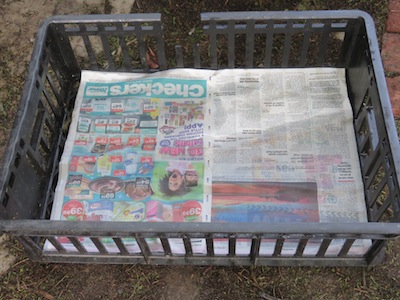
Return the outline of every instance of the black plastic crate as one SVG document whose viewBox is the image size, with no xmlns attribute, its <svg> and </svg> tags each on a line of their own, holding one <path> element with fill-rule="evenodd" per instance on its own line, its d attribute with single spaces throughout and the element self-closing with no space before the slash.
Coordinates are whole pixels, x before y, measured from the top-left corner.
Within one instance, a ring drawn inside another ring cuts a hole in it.
<svg viewBox="0 0 400 300">
<path fill-rule="evenodd" d="M 0 231 L 14 236 L 21 242 L 32 259 L 47 262 L 70 262 L 235 265 L 345 265 L 364 266 L 378 263 L 382 257 L 386 240 L 400 235 L 399 187 L 400 157 L 399 142 L 390 104 L 373 21 L 369 15 L 360 11 L 306 11 L 302 12 L 249 12 L 205 13 L 201 15 L 204 33 L 208 41 L 205 45 L 194 45 L 192 53 L 183 53 L 183 47 L 176 45 L 174 57 L 168 57 L 163 38 L 163 28 L 160 14 L 57 16 L 48 19 L 39 27 L 27 78 L 22 93 L 21 104 L 2 166 L 0 202 Z M 252 68 L 333 66 L 346 68 L 347 85 L 352 106 L 369 223 L 295 223 L 275 224 L 157 223 L 87 222 L 53 221 L 49 220 L 58 172 L 58 162 L 62 153 L 82 69 L 116 71 L 150 72 L 183 66 L 188 67 L 217 69 L 240 67 Z M 371 247 L 365 255 L 349 255 L 349 249 L 357 239 L 372 239 Z M 183 239 L 186 255 L 173 255 L 168 242 L 169 237 Z M 236 242 L 239 238 L 252 240 L 249 256 L 236 254 Z M 192 253 L 191 238 L 202 238 L 206 241 L 207 254 Z M 150 69 L 146 59 L 147 46 L 156 49 L 159 69 Z M 228 240 L 228 255 L 216 255 L 214 251 L 214 238 Z M 121 253 L 109 253 L 101 244 L 100 237 L 112 237 Z M 123 244 L 124 237 L 136 238 L 142 253 L 130 253 Z M 83 236 L 91 237 L 100 253 L 88 253 L 78 239 Z M 160 238 L 165 253 L 151 253 L 146 238 Z M 276 245 L 271 255 L 259 254 L 262 239 L 272 239 Z M 56 240 L 57 235 L 67 237 L 79 251 L 67 252 Z M 327 248 L 334 239 L 343 239 L 344 243 L 337 255 L 327 255 Z M 319 240 L 321 245 L 315 255 L 304 255 L 305 247 L 310 240 Z M 297 249 L 293 255 L 282 255 L 282 247 L 286 241 L 296 241 Z M 42 251 L 46 238 L 57 246 L 57 252 Z M 184 65 L 187 59 L 191 65 Z"/>
</svg>

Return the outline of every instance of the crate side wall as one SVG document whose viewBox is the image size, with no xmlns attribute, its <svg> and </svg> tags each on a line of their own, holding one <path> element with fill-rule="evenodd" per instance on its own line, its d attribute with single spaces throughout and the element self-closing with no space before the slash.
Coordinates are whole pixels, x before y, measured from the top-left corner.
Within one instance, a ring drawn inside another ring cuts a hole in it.
<svg viewBox="0 0 400 300">
<path fill-rule="evenodd" d="M 48 202 L 51 197 L 53 184 L 56 179 L 56 172 L 58 164 L 58 155 L 62 150 L 60 146 L 64 137 L 63 126 L 67 106 L 66 99 L 68 99 L 66 94 L 70 93 L 70 83 L 71 75 L 64 66 L 63 62 L 58 58 L 59 50 L 50 31 L 48 27 L 43 35 L 39 34 L 36 42 L 40 45 L 33 54 L 31 63 L 30 72 L 21 95 L 21 105 L 18 113 L 17 120 L 8 148 L 11 158 L 7 173 L 4 177 L 5 183 L 3 187 L 0 204 L 1 217 L 7 219 L 20 219 L 41 218 Z"/>
<path fill-rule="evenodd" d="M 373 61 L 377 64 L 381 60 L 376 57 L 380 53 L 372 52 L 370 46 L 371 41 L 376 41 L 376 34 L 367 28 L 365 23 L 358 29 L 354 45 L 347 68 L 347 80 L 349 96 L 352 105 L 354 117 L 354 125 L 364 187 L 367 213 L 370 222 L 378 222 L 399 221 L 399 185 L 394 158 L 395 153 L 391 148 L 392 143 L 385 124 L 394 116 L 385 115 L 382 106 L 383 101 L 388 101 L 387 94 L 377 82 L 383 78 L 377 78 L 377 74 L 374 68 Z"/>
</svg>

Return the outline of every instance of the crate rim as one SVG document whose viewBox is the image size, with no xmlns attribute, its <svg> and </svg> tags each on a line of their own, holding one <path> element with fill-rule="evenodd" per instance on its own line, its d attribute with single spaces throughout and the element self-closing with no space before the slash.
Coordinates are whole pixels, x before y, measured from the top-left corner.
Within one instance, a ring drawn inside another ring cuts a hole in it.
<svg viewBox="0 0 400 300">
<path fill-rule="evenodd" d="M 347 10 L 303 10 L 293 11 L 295 10 L 287 11 L 243 11 L 221 12 L 205 12 L 201 13 L 202 20 L 206 21 L 213 20 L 217 21 L 230 20 L 238 21 L 243 20 L 260 19 L 258 20 L 267 19 L 275 19 L 279 20 L 296 19 L 305 19 L 305 18 L 314 20 L 323 19 L 330 19 L 363 18 L 366 23 L 374 23 L 373 19 L 370 14 L 362 10 L 352 9 Z"/>
<path fill-rule="evenodd" d="M 203 233 L 209 233 L 215 231 L 215 223 L 195 222 L 126 222 L 76 221 L 44 220 L 28 220 L 0 220 L 0 233 L 11 233 L 14 235 L 52 235 L 75 234 L 80 236 L 93 235 L 106 232 L 110 233 L 115 232 L 122 234 L 129 234 L 137 232 L 144 233 Z M 231 222 L 218 227 L 218 234 L 254 234 L 254 236 L 261 234 L 288 234 L 311 235 L 316 234 L 320 235 L 359 236 L 368 236 L 372 237 L 377 235 L 387 238 L 392 238 L 400 235 L 400 223 L 381 223 L 377 222 L 353 223 L 314 222 L 272 223 L 245 223 Z"/>
</svg>

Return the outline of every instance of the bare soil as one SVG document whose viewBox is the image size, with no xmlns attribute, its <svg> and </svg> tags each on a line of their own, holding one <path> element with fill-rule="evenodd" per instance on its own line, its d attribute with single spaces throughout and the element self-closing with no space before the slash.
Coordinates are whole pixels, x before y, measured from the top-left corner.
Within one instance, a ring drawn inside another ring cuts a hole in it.
<svg viewBox="0 0 400 300">
<path fill-rule="evenodd" d="M 396 240 L 389 242 L 385 261 L 380 265 L 369 269 L 353 268 L 315 268 L 219 267 L 112 265 L 43 264 L 30 261 L 18 243 L 11 238 L 1 244 L 8 249 L 7 257 L 14 256 L 9 271 L 0 276 L 0 299 L 400 299 L 400 242 Z M 0 158 L 4 151 L 17 109 L 20 95 L 33 45 L 37 27 L 47 17 L 57 14 L 76 14 L 107 13 L 114 12 L 111 1 L 73 0 L 69 1 L 35 0 L 0 0 L 0 73 Z M 320 0 L 303 0 L 209 1 L 137 0 L 131 8 L 131 12 L 159 12 L 163 14 L 167 44 L 185 43 L 191 30 L 200 25 L 199 13 L 203 11 L 333 9 L 361 9 L 370 13 L 376 21 L 378 38 L 384 33 L 387 10 L 387 0 L 334 0 L 327 2 Z M 1 264 L 11 260 L 0 257 Z"/>
</svg>

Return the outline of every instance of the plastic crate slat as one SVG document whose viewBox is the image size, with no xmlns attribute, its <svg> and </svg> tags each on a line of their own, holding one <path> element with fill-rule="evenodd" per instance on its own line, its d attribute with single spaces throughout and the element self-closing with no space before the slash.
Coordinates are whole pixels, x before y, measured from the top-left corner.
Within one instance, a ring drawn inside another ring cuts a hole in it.
<svg viewBox="0 0 400 300">
<path fill-rule="evenodd" d="M 125 245 L 120 237 L 114 237 L 112 238 L 114 242 L 117 246 L 120 251 L 121 254 L 124 255 L 128 255 L 130 254 Z"/>
<path fill-rule="evenodd" d="M 207 255 L 213 257 L 211 256 L 215 256 L 214 247 L 214 239 L 213 239 L 211 234 L 210 233 L 206 239 L 206 245 L 207 251 Z"/>
<path fill-rule="evenodd" d="M 115 66 L 113 58 L 111 54 L 111 51 L 108 38 L 104 35 L 105 29 L 105 28 L 103 24 L 100 24 L 98 25 L 99 29 L 99 33 L 103 50 L 102 54 L 103 53 L 106 59 L 107 65 L 107 69 L 111 71 L 115 71 Z"/>
<path fill-rule="evenodd" d="M 39 144 L 41 147 L 41 152 L 45 152 L 45 158 L 48 158 L 50 155 L 52 151 L 51 147 L 54 145 L 51 145 L 49 138 L 44 134 L 41 134 L 41 136 L 39 140 Z M 41 156 L 43 156 L 43 153 L 40 153 Z"/>
<path fill-rule="evenodd" d="M 161 22 L 154 22 L 153 25 L 154 25 L 154 29 L 157 47 L 157 55 L 159 67 L 160 70 L 166 70 L 168 67 L 164 42 L 164 34 L 163 27 Z"/>
<path fill-rule="evenodd" d="M 41 62 L 40 60 L 40 64 L 39 69 L 37 74 L 41 80 L 43 82 L 48 70 L 48 66 L 51 54 L 51 52 L 50 48 L 46 47 L 44 50 L 43 56 Z"/>
<path fill-rule="evenodd" d="M 358 22 L 355 20 L 350 19 L 347 27 L 347 31 L 345 35 L 344 45 L 346 42 L 346 51 L 344 64 L 345 66 L 349 66 L 351 62 L 353 51 L 357 45 L 357 40 L 359 37 L 359 33 L 361 26 L 360 22 Z M 351 36 L 351 40 L 350 40 L 346 37 Z"/>
<path fill-rule="evenodd" d="M 47 240 L 55 247 L 57 251 L 61 253 L 65 253 L 67 252 L 66 250 L 58 240 L 54 237 L 48 237 Z"/>
<path fill-rule="evenodd" d="M 209 28 L 210 29 L 204 29 L 209 32 L 210 51 L 210 65 L 212 69 L 217 69 L 217 42 L 216 29 L 215 27 L 216 25 L 214 21 L 210 21 Z"/>
<path fill-rule="evenodd" d="M 161 237 L 160 240 L 162 244 L 162 245 L 165 255 L 169 256 L 173 254 L 172 253 L 170 245 L 168 239 L 164 237 Z"/>
<path fill-rule="evenodd" d="M 393 215 L 392 222 L 400 222 L 400 196 L 397 192 L 396 194 L 392 196 L 393 202 L 392 207 L 393 205 Z"/>
<path fill-rule="evenodd" d="M 348 252 L 354 243 L 355 241 L 355 239 L 346 239 L 346 240 L 343 245 L 341 249 L 338 254 L 338 257 L 345 257 L 348 253 Z"/>
<path fill-rule="evenodd" d="M 141 249 L 141 253 L 143 257 L 147 264 L 148 262 L 149 264 L 149 258 L 151 255 L 151 251 L 150 253 L 149 247 L 145 239 L 141 237 L 138 235 L 137 234 L 135 238 L 138 244 L 140 249 Z"/>
<path fill-rule="evenodd" d="M 31 255 L 40 255 L 42 254 L 42 250 L 39 246 L 38 244 L 33 241 L 31 236 L 28 236 L 21 235 L 16 237 L 16 238 L 24 247 L 25 249 L 29 250 Z"/>
<path fill-rule="evenodd" d="M 286 23 L 287 29 L 284 36 L 285 42 L 284 40 L 284 45 L 282 61 L 281 66 L 284 67 L 288 67 L 289 63 L 290 51 L 292 39 L 293 29 L 293 21 L 291 20 L 289 20 L 287 24 Z"/>
<path fill-rule="evenodd" d="M 364 183 L 367 188 L 369 188 L 372 182 L 373 178 L 374 175 L 375 177 L 377 173 L 382 165 L 382 161 L 380 148 L 378 148 L 374 151 L 370 151 L 363 162 L 365 163 L 362 166 L 362 173 L 364 176 L 368 176 L 368 178 L 365 183 Z"/>
<path fill-rule="evenodd" d="M 360 109 L 358 114 L 354 122 L 354 124 L 355 132 L 359 135 L 364 133 L 360 132 L 361 128 L 362 129 L 364 124 L 367 120 L 367 112 L 365 108 L 361 108 L 363 109 Z M 368 94 L 368 89 L 367 92 Z"/>
<path fill-rule="evenodd" d="M 176 67 L 178 68 L 182 68 L 184 67 L 183 56 L 183 50 L 181 45 L 176 45 L 175 48 L 176 63 Z"/>
<path fill-rule="evenodd" d="M 144 72 L 148 72 L 149 71 L 149 67 L 146 56 L 147 51 L 146 46 L 144 43 L 144 35 L 141 29 L 138 28 L 140 28 L 140 24 L 135 23 L 135 28 L 136 28 L 135 32 L 137 39 L 138 43 L 139 55 L 142 67 Z"/>
<path fill-rule="evenodd" d="M 370 77 L 368 71 L 365 67 L 364 69 L 357 69 L 357 72 L 351 69 L 350 68 L 348 72 L 350 73 L 354 71 L 354 74 L 350 75 L 348 82 L 348 84 L 356 84 L 357 86 L 355 91 L 357 94 L 353 96 L 352 103 L 353 110 L 356 116 L 362 112 L 359 111 L 365 110 L 369 104 L 371 99 L 371 91 L 369 83 Z M 355 78 L 353 83 L 351 79 L 351 78 Z M 367 112 L 365 112 L 365 117 L 367 117 Z M 356 76 L 358 80 L 355 80 Z"/>
<path fill-rule="evenodd" d="M 185 256 L 193 256 L 193 251 L 191 242 L 190 238 L 188 238 L 185 234 L 182 238 L 185 250 Z"/>
<path fill-rule="evenodd" d="M 400 202 L 398 201 L 399 193 L 399 187 L 395 170 L 391 167 L 387 169 L 387 182 L 390 194 L 391 197 L 393 201 L 392 202 L 393 207 L 395 210 L 399 210 L 400 208 Z"/>
<path fill-rule="evenodd" d="M 107 254 L 109 253 L 102 242 L 101 241 L 99 237 L 90 237 L 91 240 L 95 246 L 101 254 Z"/>
<path fill-rule="evenodd" d="M 382 240 L 373 240 L 371 245 L 365 255 L 365 259 L 368 265 L 370 265 L 374 263 L 374 260 L 377 260 L 377 257 L 379 257 L 379 254 L 384 247 L 386 243 Z"/>
<path fill-rule="evenodd" d="M 343 66 L 347 66 L 350 64 L 353 51 L 354 47 L 356 47 L 356 42 L 357 40 L 360 27 L 358 24 L 357 20 L 354 20 L 350 19 L 347 24 L 343 42 L 341 51 L 340 56 L 340 62 L 341 60 Z"/>
<path fill-rule="evenodd" d="M 360 160 L 362 165 L 365 165 L 365 163 L 368 158 L 368 153 L 370 152 L 370 148 L 371 142 L 368 134 L 360 134 L 357 138 L 357 143 L 361 153 L 360 156 Z"/>
<path fill-rule="evenodd" d="M 324 257 L 328 248 L 332 241 L 332 239 L 330 238 L 328 239 L 323 239 L 316 255 L 316 257 Z"/>
<path fill-rule="evenodd" d="M 194 68 L 201 68 L 201 61 L 200 50 L 200 46 L 197 42 L 195 45 L 194 43 L 193 50 L 194 66 Z"/>
<path fill-rule="evenodd" d="M 228 33 L 227 31 L 228 37 L 228 46 L 227 44 L 228 50 L 228 68 L 234 68 L 235 64 L 235 25 L 233 21 L 228 21 Z"/>
<path fill-rule="evenodd" d="M 54 132 L 49 124 L 54 123 L 53 118 L 50 118 L 43 105 L 40 106 L 43 108 L 42 114 L 36 116 L 34 131 L 31 136 L 31 139 L 30 144 L 33 150 L 34 149 L 36 153 L 40 147 L 41 146 L 45 146 L 46 150 L 50 149 L 51 147 L 49 139 L 44 131 L 45 125 L 51 131 L 50 133 Z M 49 154 L 49 151 L 45 151 L 48 152 Z"/>
<path fill-rule="evenodd" d="M 61 96 L 56 87 L 53 79 L 48 72 L 46 75 L 46 79 L 50 86 L 52 92 L 59 107 L 63 107 L 63 104 L 61 100 Z M 59 109 L 53 109 L 54 105 L 50 100 L 51 106 L 52 104 L 53 113 L 58 117 L 60 116 L 59 111 Z M 47 89 L 45 89 L 46 91 L 47 93 Z"/>
<path fill-rule="evenodd" d="M 44 135 L 46 138 L 47 144 L 49 148 L 52 148 L 56 146 L 55 141 L 56 140 L 57 128 L 61 122 L 59 122 L 56 120 L 55 120 L 49 116 L 47 116 L 44 122 L 45 122 L 46 129 L 50 131 L 49 133 L 45 133 Z M 51 134 L 51 137 L 47 137 L 47 134 Z M 52 144 L 50 144 L 50 140 L 52 140 Z"/>
<path fill-rule="evenodd" d="M 249 68 L 253 67 L 254 52 L 255 50 L 254 45 L 255 25 L 255 20 L 250 20 L 246 22 L 246 38 L 245 51 L 246 55 L 245 60 L 245 65 L 248 69 Z"/>
<path fill-rule="evenodd" d="M 265 41 L 266 41 L 265 51 L 264 60 L 264 67 L 270 67 L 271 65 L 272 54 L 273 40 L 273 21 L 268 21 L 267 24 Z"/>
<path fill-rule="evenodd" d="M 271 255 L 274 257 L 280 256 L 282 251 L 283 245 L 285 240 L 282 238 L 280 238 L 276 240 L 273 254 Z"/>
<path fill-rule="evenodd" d="M 377 211 L 375 215 L 375 219 L 377 220 L 381 220 L 385 213 L 387 213 L 389 208 L 391 207 L 393 200 L 389 191 L 389 195 L 385 197 L 385 199 L 382 203 L 378 210 Z"/>
<path fill-rule="evenodd" d="M 228 255 L 231 256 L 235 256 L 236 254 L 236 237 L 233 235 L 232 234 L 230 238 L 229 236 L 228 243 Z"/>
<path fill-rule="evenodd" d="M 301 257 L 303 254 L 306 246 L 309 240 L 307 239 L 300 239 L 300 240 L 297 247 L 296 251 L 294 255 L 294 257 Z"/>
<path fill-rule="evenodd" d="M 48 45 L 51 55 L 50 63 L 52 61 L 53 68 L 56 73 L 59 73 L 58 77 L 61 83 L 65 83 L 69 80 L 62 76 L 70 72 L 76 74 L 80 73 L 80 68 L 77 61 L 71 46 L 70 41 L 65 31 L 65 24 L 54 24 L 54 26 L 49 26 L 48 34 L 50 43 Z M 60 84 L 61 88 L 65 88 L 64 84 Z"/>
<path fill-rule="evenodd" d="M 49 61 L 50 67 L 49 69 L 53 72 L 51 77 L 51 81 L 50 79 L 49 82 L 52 86 L 53 89 L 54 87 L 54 91 L 58 96 L 57 100 L 61 100 L 61 95 L 63 79 L 62 76 L 58 70 L 57 64 L 53 57 L 50 57 Z M 62 107 L 64 103 L 63 102 L 59 102 L 59 105 Z M 57 82 L 58 89 L 56 86 L 55 82 Z M 50 76 L 50 72 L 46 75 L 49 76 Z M 53 77 L 54 75 L 55 79 L 54 81 Z"/>
<path fill-rule="evenodd" d="M 79 252 L 79 253 L 86 254 L 87 252 L 86 248 L 84 247 L 77 237 L 74 237 L 71 236 L 67 237 Z"/>
<path fill-rule="evenodd" d="M 371 208 L 375 203 L 379 197 L 380 197 L 383 190 L 387 184 L 387 177 L 385 176 L 375 185 L 377 186 L 372 187 L 372 189 L 370 192 L 370 198 L 368 202 L 368 207 Z"/>
<path fill-rule="evenodd" d="M 54 123 L 56 121 L 60 121 L 62 117 L 62 116 L 59 111 L 58 107 L 55 106 L 53 102 L 52 100 L 51 102 L 51 97 L 49 94 L 48 90 L 44 87 L 43 86 L 42 92 L 46 99 L 46 105 L 47 103 L 50 107 L 51 112 L 55 117 Z M 44 101 L 43 99 L 42 101 Z M 58 125 L 57 123 L 56 125 Z"/>
<path fill-rule="evenodd" d="M 94 51 L 90 40 L 87 35 L 81 35 L 85 46 L 86 51 L 88 55 L 90 66 L 94 71 L 98 71 L 99 69 L 96 58 L 96 55 Z M 80 25 L 80 28 L 81 26 L 83 31 L 84 29 L 84 25 Z"/>
<path fill-rule="evenodd" d="M 367 156 L 364 165 L 366 170 L 363 170 L 366 172 L 363 174 L 366 178 L 364 184 L 366 190 L 370 190 L 371 189 L 371 185 L 376 181 L 377 176 L 381 176 L 380 172 L 385 171 L 382 164 L 382 160 L 379 155 L 375 154 L 378 152 L 380 154 L 379 148 L 376 152 L 373 152 L 373 155 Z M 367 167 L 371 167 L 368 170 Z"/>
<path fill-rule="evenodd" d="M 39 141 L 44 118 L 45 118 L 45 107 L 42 102 L 40 100 L 36 109 L 36 113 L 33 126 L 31 135 L 30 140 L 30 145 L 34 151 L 36 151 Z"/>
<path fill-rule="evenodd" d="M 306 66 L 308 56 L 307 56 L 310 44 L 310 39 L 311 31 L 310 29 L 312 25 L 312 21 L 311 20 L 307 20 L 305 24 L 305 29 L 303 34 L 304 34 L 301 47 L 301 52 L 299 60 L 299 66 L 302 67 Z"/>
<path fill-rule="evenodd" d="M 119 42 L 119 47 L 120 47 L 124 63 L 125 68 L 130 69 L 132 69 L 132 64 L 131 59 L 129 55 L 128 47 L 125 38 L 127 37 L 123 35 L 124 36 L 122 36 L 118 38 Z M 123 32 L 123 29 L 122 24 L 117 24 L 118 32 Z"/>
<path fill-rule="evenodd" d="M 317 59 L 316 64 L 318 66 L 322 66 L 324 61 L 325 61 L 325 57 L 328 49 L 327 48 L 328 46 L 329 36 L 332 31 L 331 28 L 331 24 L 330 20 L 327 20 L 324 24 L 324 28 L 322 32 L 321 40 L 319 46 L 319 50 Z"/>
<path fill-rule="evenodd" d="M 250 251 L 250 259 L 255 265 L 257 264 L 257 260 L 260 254 L 261 239 L 260 236 L 258 236 L 252 239 L 252 241 Z"/>
</svg>

